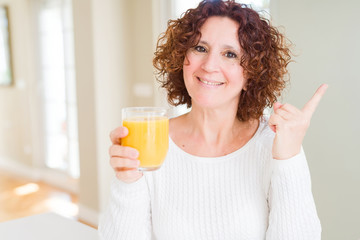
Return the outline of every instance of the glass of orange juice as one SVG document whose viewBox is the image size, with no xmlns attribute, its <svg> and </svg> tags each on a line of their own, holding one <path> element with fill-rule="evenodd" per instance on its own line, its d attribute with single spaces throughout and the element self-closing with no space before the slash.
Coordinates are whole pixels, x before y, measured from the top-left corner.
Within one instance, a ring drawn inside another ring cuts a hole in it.
<svg viewBox="0 0 360 240">
<path fill-rule="evenodd" d="M 129 134 L 121 140 L 121 145 L 131 147 L 137 149 L 139 152 L 140 165 L 139 170 L 146 171 L 152 171 L 160 168 L 167 154 L 169 142 L 169 121 L 166 108 L 156 107 L 130 107 L 122 109 L 122 125 L 129 129 Z"/>
</svg>

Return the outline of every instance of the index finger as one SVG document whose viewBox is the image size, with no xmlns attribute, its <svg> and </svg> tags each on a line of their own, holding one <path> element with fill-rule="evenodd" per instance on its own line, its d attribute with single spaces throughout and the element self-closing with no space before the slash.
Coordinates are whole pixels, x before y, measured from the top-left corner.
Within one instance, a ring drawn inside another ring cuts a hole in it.
<svg viewBox="0 0 360 240">
<path fill-rule="evenodd" d="M 312 97 L 304 106 L 302 110 L 302 111 L 310 116 L 314 113 L 321 99 L 325 93 L 328 87 L 328 85 L 326 84 L 322 84 L 316 91 L 314 95 Z"/>
<path fill-rule="evenodd" d="M 121 142 L 121 138 L 122 138 L 128 135 L 128 129 L 126 127 L 122 126 L 119 127 L 110 132 L 110 138 L 112 142 L 112 143 L 116 144 L 120 144 Z"/>
</svg>

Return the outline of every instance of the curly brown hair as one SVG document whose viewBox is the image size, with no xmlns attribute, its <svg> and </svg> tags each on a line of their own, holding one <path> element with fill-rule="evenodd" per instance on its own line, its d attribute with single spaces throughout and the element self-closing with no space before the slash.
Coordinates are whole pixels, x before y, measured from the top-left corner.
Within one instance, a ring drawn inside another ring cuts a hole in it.
<svg viewBox="0 0 360 240">
<path fill-rule="evenodd" d="M 289 47 L 289 41 L 276 28 L 272 26 L 268 20 L 262 17 L 254 10 L 245 4 L 236 3 L 234 0 L 222 1 L 213 1 L 205 0 L 200 2 L 197 8 L 188 10 L 178 19 L 169 21 L 167 31 L 159 38 L 153 62 L 154 67 L 158 70 L 158 74 L 157 79 L 167 91 L 169 104 L 176 106 L 182 104 L 186 104 L 188 108 L 192 105 L 191 99 L 185 86 L 183 75 L 183 67 L 184 61 L 187 51 L 197 45 L 200 39 L 201 34 L 200 29 L 206 20 L 212 16 L 220 16 L 227 17 L 235 21 L 239 24 L 238 35 L 238 39 L 243 52 L 239 63 L 243 68 L 246 81 L 245 90 L 241 91 L 237 113 L 237 118 L 241 121 L 247 121 L 251 119 L 259 119 L 263 114 L 264 109 L 273 105 L 281 94 L 282 90 L 286 87 L 288 72 L 286 68 L 291 59 Z"/>
</svg>

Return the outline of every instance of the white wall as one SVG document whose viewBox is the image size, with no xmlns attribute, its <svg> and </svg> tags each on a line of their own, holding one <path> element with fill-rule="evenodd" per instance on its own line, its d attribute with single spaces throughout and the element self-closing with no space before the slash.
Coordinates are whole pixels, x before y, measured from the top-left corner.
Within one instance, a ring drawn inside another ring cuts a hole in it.
<svg viewBox="0 0 360 240">
<path fill-rule="evenodd" d="M 360 158 L 357 151 L 360 147 L 359 132 L 360 113 L 359 109 L 360 97 L 359 57 L 360 53 L 360 14 L 360 1 L 354 0 L 337 1 L 333 0 L 307 0 L 303 1 L 287 0 L 273 0 L 271 8 L 276 25 L 283 25 L 287 35 L 295 45 L 294 52 L 298 55 L 295 59 L 295 63 L 290 63 L 291 77 L 291 83 L 286 100 L 301 108 L 321 83 L 328 83 L 330 87 L 319 106 L 314 116 L 304 144 L 312 174 L 313 190 L 319 215 L 322 223 L 324 240 L 353 239 L 360 239 Z"/>
<path fill-rule="evenodd" d="M 32 164 L 32 134 L 31 102 L 29 101 L 33 90 L 31 85 L 33 81 L 31 56 L 31 38 L 29 8 L 27 1 L 21 0 L 1 0 L 0 5 L 7 5 L 9 9 L 9 26 L 11 33 L 11 48 L 13 68 L 14 85 L 8 87 L 0 86 L 0 165 L 5 162 L 16 161 L 20 164 L 28 166 Z"/>
<path fill-rule="evenodd" d="M 80 163 L 79 196 L 79 214 L 80 218 L 84 219 L 94 224 L 97 222 L 98 200 L 98 181 L 97 160 L 98 146 L 97 148 L 96 96 L 96 83 L 94 54 L 93 21 L 92 8 L 91 1 L 83 0 L 73 1 L 74 41 L 75 51 L 76 85 L 78 120 L 79 153 Z"/>
</svg>

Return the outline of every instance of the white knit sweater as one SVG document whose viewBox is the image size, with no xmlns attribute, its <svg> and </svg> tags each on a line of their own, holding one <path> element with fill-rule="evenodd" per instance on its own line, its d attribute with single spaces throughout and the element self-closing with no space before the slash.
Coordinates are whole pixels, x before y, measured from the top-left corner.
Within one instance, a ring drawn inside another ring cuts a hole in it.
<svg viewBox="0 0 360 240">
<path fill-rule="evenodd" d="M 110 240 L 141 240 L 145 239 L 168 240 L 292 240 L 316 240 L 321 239 L 321 226 L 317 214 L 311 190 L 311 183 L 309 171 L 304 152 L 288 160 L 274 160 L 271 153 L 274 134 L 263 120 L 253 138 L 242 148 L 226 156 L 213 158 L 197 157 L 183 151 L 170 140 L 168 155 L 163 165 L 159 170 L 152 172 L 146 172 L 144 176 L 135 183 L 127 184 L 116 179 L 112 182 L 110 202 L 107 211 L 103 214 L 99 227 L 99 233 L 102 239 Z"/>
</svg>

